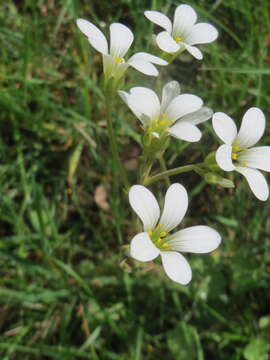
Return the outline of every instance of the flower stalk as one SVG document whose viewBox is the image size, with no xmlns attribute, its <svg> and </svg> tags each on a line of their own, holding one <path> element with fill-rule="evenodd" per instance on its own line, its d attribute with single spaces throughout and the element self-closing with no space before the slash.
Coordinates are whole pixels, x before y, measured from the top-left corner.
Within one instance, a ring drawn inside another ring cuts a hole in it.
<svg viewBox="0 0 270 360">
<path fill-rule="evenodd" d="M 145 180 L 143 184 L 146 186 L 154 183 L 155 182 L 165 179 L 167 179 L 171 176 L 187 172 L 195 170 L 193 171 L 195 171 L 203 164 L 201 163 L 197 164 L 191 165 L 187 165 L 179 167 L 165 171 L 153 176 L 146 179 Z"/>
<path fill-rule="evenodd" d="M 108 133 L 110 144 L 110 146 L 113 158 L 113 169 L 114 179 L 115 185 L 118 181 L 117 177 L 118 171 L 121 176 L 121 180 L 126 188 L 130 187 L 129 186 L 129 182 L 125 171 L 122 165 L 120 160 L 118 146 L 116 138 L 114 132 L 111 114 L 111 98 L 108 96 L 105 97 L 106 113 L 106 120 L 108 129 Z"/>
</svg>

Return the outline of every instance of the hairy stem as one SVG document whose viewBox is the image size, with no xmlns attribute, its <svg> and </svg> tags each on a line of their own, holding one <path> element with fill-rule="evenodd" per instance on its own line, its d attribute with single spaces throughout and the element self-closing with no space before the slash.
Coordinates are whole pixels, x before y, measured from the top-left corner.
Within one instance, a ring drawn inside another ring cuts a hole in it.
<svg viewBox="0 0 270 360">
<path fill-rule="evenodd" d="M 171 176 L 187 172 L 194 170 L 196 171 L 196 167 L 197 168 L 202 164 L 195 164 L 193 165 L 188 165 L 179 167 L 169 170 L 165 171 L 153 176 L 146 179 L 144 183 L 144 185 L 149 185 L 157 181 L 165 179 Z"/>
<path fill-rule="evenodd" d="M 160 157 L 159 159 L 160 167 L 163 173 L 165 173 L 167 170 L 167 168 L 164 160 L 163 157 Z M 166 175 L 165 180 L 167 187 L 171 186 L 170 185 L 170 181 L 168 175 L 167 177 Z"/>
<path fill-rule="evenodd" d="M 150 172 L 152 168 L 153 162 L 153 158 L 148 156 L 147 152 L 144 147 L 142 155 L 142 157 L 139 174 L 138 180 L 139 184 L 144 184 L 147 180 Z"/>
</svg>

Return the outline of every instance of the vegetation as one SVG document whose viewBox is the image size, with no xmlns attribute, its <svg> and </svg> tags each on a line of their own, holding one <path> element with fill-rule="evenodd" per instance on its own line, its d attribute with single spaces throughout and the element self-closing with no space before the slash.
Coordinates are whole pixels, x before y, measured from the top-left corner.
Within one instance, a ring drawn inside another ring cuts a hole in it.
<svg viewBox="0 0 270 360">
<path fill-rule="evenodd" d="M 152 0 L 87 1 L 83 0 L 7 0 L 0 3 L 0 80 L 0 156 L 1 227 L 0 258 L 1 285 L 0 290 L 0 352 L 2 360 L 61 360 L 82 359 L 105 360 L 204 360 L 268 360 L 270 350 L 270 296 L 269 289 L 270 267 L 270 203 L 256 200 L 241 176 L 235 176 L 236 188 L 228 190 L 205 184 L 197 174 L 175 176 L 171 180 L 183 183 L 190 192 L 190 205 L 184 226 L 203 224 L 212 226 L 222 234 L 223 242 L 218 251 L 204 256 L 193 254 L 188 258 L 193 270 L 193 280 L 189 286 L 181 286 L 168 280 L 158 265 L 150 264 L 143 265 L 126 257 L 125 246 L 136 231 L 125 192 L 115 189 L 111 175 L 113 166 L 108 143 L 103 96 L 99 86 L 101 67 L 100 55 L 94 51 L 76 27 L 75 18 L 83 17 L 107 29 L 110 22 L 121 21 L 135 32 L 135 51 L 154 51 L 148 43 L 154 27 L 143 15 L 145 8 L 172 12 L 179 1 Z M 220 1 L 195 0 L 187 2 L 194 7 L 203 21 L 209 21 L 219 29 L 220 35 L 216 43 L 204 46 L 204 62 L 199 62 L 186 55 L 162 71 L 162 79 L 155 80 L 130 70 L 124 89 L 137 85 L 161 88 L 164 80 L 174 79 L 179 81 L 184 91 L 196 94 L 204 99 L 207 106 L 229 114 L 240 124 L 241 117 L 250 106 L 258 106 L 264 110 L 268 120 L 267 132 L 260 144 L 270 145 L 269 118 L 270 88 L 269 48 L 270 40 L 270 5 L 268 0 L 232 0 Z M 115 98 L 114 119 L 121 148 L 122 160 L 135 184 L 137 173 L 137 157 L 140 151 L 139 123 L 121 101 Z M 166 152 L 166 162 L 172 167 L 203 159 L 210 151 L 216 150 L 218 144 L 209 121 L 204 126 L 203 140 L 194 145 L 173 141 L 172 151 Z M 164 193 L 164 183 L 153 184 L 155 193 Z"/>
</svg>

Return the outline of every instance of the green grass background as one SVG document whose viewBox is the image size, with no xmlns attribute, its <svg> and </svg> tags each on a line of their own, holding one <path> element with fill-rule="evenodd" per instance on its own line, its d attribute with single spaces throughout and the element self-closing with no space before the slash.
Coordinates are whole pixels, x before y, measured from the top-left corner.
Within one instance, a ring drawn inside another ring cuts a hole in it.
<svg viewBox="0 0 270 360">
<path fill-rule="evenodd" d="M 190 206 L 183 225 L 209 224 L 222 233 L 223 243 L 214 254 L 187 256 L 193 268 L 193 281 L 186 287 L 168 281 L 159 265 L 142 265 L 126 258 L 122 245 L 127 244 L 136 230 L 125 192 L 120 189 L 120 195 L 112 191 L 111 158 L 104 118 L 103 98 L 98 82 L 101 71 L 100 56 L 95 52 L 75 26 L 75 18 L 82 17 L 108 29 L 108 23 L 120 20 L 135 32 L 134 51 L 151 50 L 149 42 L 154 27 L 143 16 L 144 9 L 155 9 L 172 14 L 178 1 L 152 0 L 120 0 L 116 1 L 96 0 L 1 0 L 0 5 L 0 158 L 0 236 L 0 350 L 1 360 L 69 360 L 73 359 L 114 360 L 241 360 L 268 360 L 270 350 L 270 233 L 269 202 L 263 203 L 256 200 L 241 177 L 236 177 L 236 190 L 228 190 L 206 185 L 196 174 L 176 176 L 171 180 L 183 183 L 190 193 Z M 234 117 L 239 126 L 242 114 L 251 106 L 261 106 L 267 117 L 267 132 L 260 144 L 270 145 L 269 119 L 270 85 L 269 49 L 270 45 L 270 5 L 268 0 L 229 0 L 223 1 L 188 1 L 198 12 L 201 21 L 209 21 L 219 29 L 220 36 L 214 44 L 203 46 L 204 60 L 200 62 L 185 56 L 164 70 L 157 81 L 130 70 L 124 89 L 137 85 L 160 88 L 165 80 L 176 79 L 181 83 L 183 91 L 200 95 L 214 111 L 223 111 Z M 128 168 L 130 180 L 136 183 L 137 165 L 136 160 L 141 151 L 138 122 L 120 100 L 116 98 L 113 111 L 123 161 Z M 166 163 L 173 167 L 202 159 L 219 145 L 209 123 L 202 126 L 205 135 L 200 143 L 189 146 L 174 140 L 165 156 Z M 107 189 L 109 209 L 104 211 L 95 201 L 94 194 L 99 185 Z M 163 194 L 166 186 L 162 183 L 152 187 L 156 194 Z"/>
</svg>

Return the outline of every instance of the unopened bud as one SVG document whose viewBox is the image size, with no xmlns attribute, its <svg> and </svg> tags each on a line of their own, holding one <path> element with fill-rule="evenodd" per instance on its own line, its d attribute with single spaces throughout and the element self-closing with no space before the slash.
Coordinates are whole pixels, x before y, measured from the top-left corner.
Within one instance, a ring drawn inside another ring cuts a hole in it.
<svg viewBox="0 0 270 360">
<path fill-rule="evenodd" d="M 225 188 L 234 188 L 234 183 L 230 180 L 225 178 L 221 178 L 223 179 L 219 182 L 219 185 Z"/>
<path fill-rule="evenodd" d="M 216 160 L 216 152 L 212 152 L 208 154 L 204 161 L 204 163 L 206 166 L 217 165 Z"/>
<path fill-rule="evenodd" d="M 219 175 L 211 172 L 209 172 L 204 175 L 204 177 L 205 181 L 210 184 L 217 184 L 225 188 L 234 188 L 234 183 L 230 180 Z"/>
</svg>

